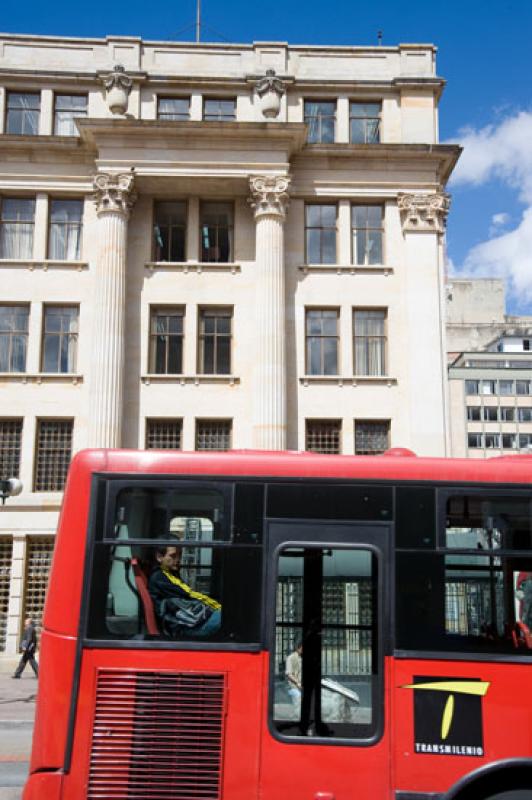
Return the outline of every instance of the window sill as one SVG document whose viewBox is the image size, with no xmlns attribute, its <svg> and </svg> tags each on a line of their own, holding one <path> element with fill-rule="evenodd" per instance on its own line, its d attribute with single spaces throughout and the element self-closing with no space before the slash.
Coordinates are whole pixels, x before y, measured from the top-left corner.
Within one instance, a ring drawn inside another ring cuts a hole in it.
<svg viewBox="0 0 532 800">
<path fill-rule="evenodd" d="M 322 384 L 344 386 L 349 386 L 356 387 L 360 385 L 381 385 L 390 387 L 397 384 L 397 379 L 389 376 L 352 376 L 344 377 L 340 376 L 318 375 L 307 375 L 299 378 L 300 384 L 306 387 L 311 384 Z"/>
<path fill-rule="evenodd" d="M 310 272 L 317 272 L 356 275 L 361 274 L 377 274 L 387 276 L 394 273 L 394 267 L 387 265 L 357 265 L 351 264 L 347 265 L 339 264 L 306 264 L 298 266 L 298 270 L 306 274 Z"/>
<path fill-rule="evenodd" d="M 44 260 L 12 259 L 0 259 L 0 267 L 26 268 L 30 271 L 41 269 L 46 272 L 50 269 L 71 269 L 80 272 L 84 269 L 88 268 L 88 262 L 82 261 L 58 260 L 54 260 L 48 259 Z"/>
<path fill-rule="evenodd" d="M 190 272 L 200 274 L 205 271 L 211 271 L 230 272 L 234 274 L 241 271 L 241 265 L 233 262 L 191 262 L 147 262 L 144 267 L 152 273 L 155 271 L 180 271 L 186 274 Z"/>
<path fill-rule="evenodd" d="M 226 384 L 232 386 L 240 383 L 240 377 L 233 375 L 180 375 L 158 374 L 147 374 L 141 376 L 141 383 L 147 386 L 153 383 L 169 383 L 183 385 L 193 385 L 197 386 L 203 384 Z"/>
<path fill-rule="evenodd" d="M 11 372 L 9 373 L 0 373 L 0 382 L 13 382 L 25 384 L 32 383 L 40 384 L 45 383 L 71 383 L 74 385 L 82 384 L 84 380 L 83 375 L 68 373 L 38 373 L 34 374 L 19 372 Z"/>
</svg>

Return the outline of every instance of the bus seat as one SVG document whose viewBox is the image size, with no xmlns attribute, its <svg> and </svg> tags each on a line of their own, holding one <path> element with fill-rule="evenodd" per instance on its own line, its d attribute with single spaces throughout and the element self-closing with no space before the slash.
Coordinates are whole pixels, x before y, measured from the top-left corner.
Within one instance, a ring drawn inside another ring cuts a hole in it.
<svg viewBox="0 0 532 800">
<path fill-rule="evenodd" d="M 124 543 L 128 538 L 127 526 L 121 526 L 116 540 L 120 542 L 114 549 L 111 559 L 108 588 L 108 592 L 113 615 L 117 617 L 138 617 L 138 599 L 132 588 L 133 580 L 131 569 L 128 565 L 132 557 L 131 546 Z M 126 577 L 126 569 L 130 569 L 130 581 Z"/>
<path fill-rule="evenodd" d="M 159 630 L 155 615 L 153 602 L 148 590 L 148 584 L 146 575 L 138 559 L 133 556 L 131 563 L 136 585 L 142 605 L 148 634 L 153 635 L 159 635 Z"/>
</svg>

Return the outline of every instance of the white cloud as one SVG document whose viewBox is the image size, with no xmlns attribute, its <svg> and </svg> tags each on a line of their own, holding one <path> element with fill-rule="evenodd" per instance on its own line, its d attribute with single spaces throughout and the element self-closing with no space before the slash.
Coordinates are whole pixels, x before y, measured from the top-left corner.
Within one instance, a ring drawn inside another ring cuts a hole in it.
<svg viewBox="0 0 532 800">
<path fill-rule="evenodd" d="M 470 250 L 461 266 L 455 269 L 461 274 L 501 277 L 507 279 L 509 288 L 518 304 L 523 305 L 532 301 L 532 112 L 518 112 L 496 124 L 477 130 L 470 128 L 461 130 L 458 138 L 464 150 L 451 181 L 451 186 L 479 186 L 493 180 L 500 181 L 516 191 L 519 200 L 526 206 L 519 224 L 513 229 L 505 232 L 501 230 L 511 219 L 504 211 L 493 215 L 488 239 Z"/>
</svg>

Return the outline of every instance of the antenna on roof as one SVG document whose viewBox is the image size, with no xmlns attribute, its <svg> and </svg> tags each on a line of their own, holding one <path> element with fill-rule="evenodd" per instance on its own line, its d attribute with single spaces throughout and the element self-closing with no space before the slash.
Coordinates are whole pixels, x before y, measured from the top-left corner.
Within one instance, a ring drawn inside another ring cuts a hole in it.
<svg viewBox="0 0 532 800">
<path fill-rule="evenodd" d="M 201 19 L 201 0 L 197 0 L 196 17 L 196 40 L 195 38 L 196 44 L 200 42 Z"/>
<path fill-rule="evenodd" d="M 382 46 L 382 42 L 383 34 L 382 30 L 377 31 L 378 46 Z M 199 0 L 198 1 L 199 3 Z"/>
</svg>

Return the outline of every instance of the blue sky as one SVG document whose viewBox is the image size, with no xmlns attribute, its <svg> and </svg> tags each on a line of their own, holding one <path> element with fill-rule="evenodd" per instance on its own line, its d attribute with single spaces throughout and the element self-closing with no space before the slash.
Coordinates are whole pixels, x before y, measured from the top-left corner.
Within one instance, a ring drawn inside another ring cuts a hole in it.
<svg viewBox="0 0 532 800">
<path fill-rule="evenodd" d="M 466 147 L 450 187 L 453 197 L 447 244 L 451 271 L 457 274 L 501 276 L 507 280 L 507 304 L 509 313 L 532 314 L 532 47 L 532 0 L 338 0 L 324 5 L 323 0 L 272 0 L 262 3 L 239 0 L 202 0 L 203 39 L 213 41 L 249 42 L 255 40 L 280 40 L 295 43 L 346 45 L 377 44 L 377 31 L 383 31 L 383 44 L 394 45 L 402 42 L 435 43 L 438 47 L 438 73 L 448 81 L 440 106 L 440 140 L 461 142 Z M 29 0 L 25 3 L 4 4 L 0 21 L 2 32 L 70 35 L 75 36 L 136 35 L 148 39 L 192 39 L 195 18 L 196 0 L 161 0 L 157 3 L 91 0 L 81 5 L 61 0 L 45 4 Z"/>
</svg>

